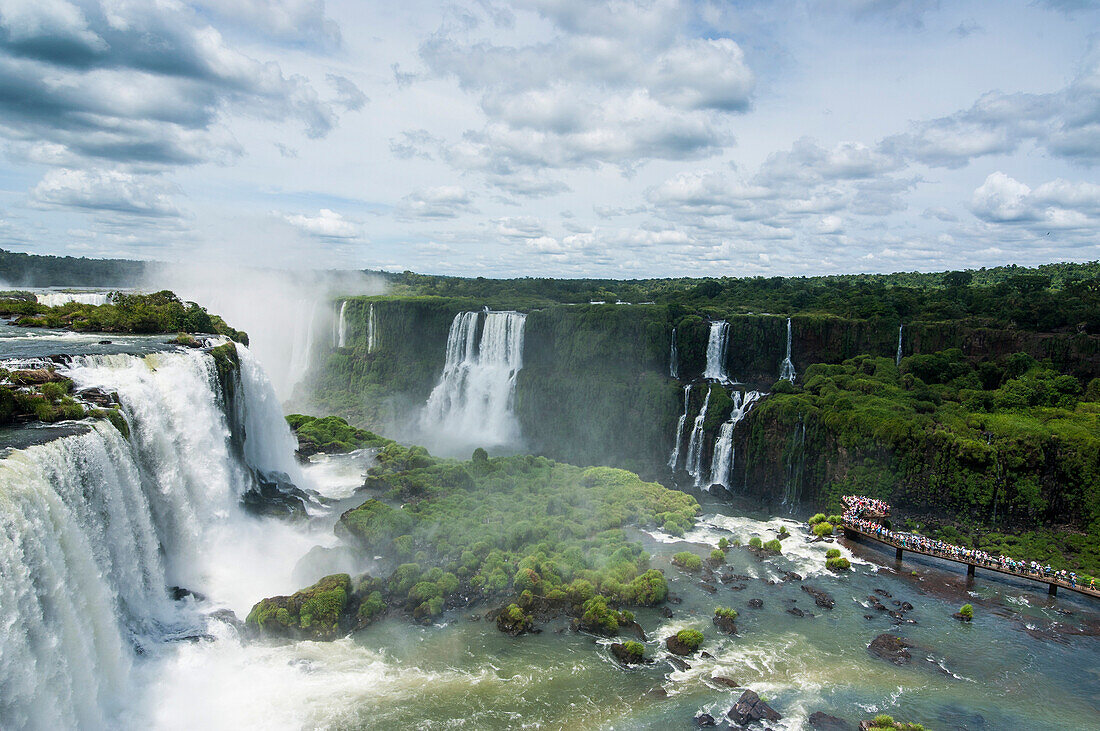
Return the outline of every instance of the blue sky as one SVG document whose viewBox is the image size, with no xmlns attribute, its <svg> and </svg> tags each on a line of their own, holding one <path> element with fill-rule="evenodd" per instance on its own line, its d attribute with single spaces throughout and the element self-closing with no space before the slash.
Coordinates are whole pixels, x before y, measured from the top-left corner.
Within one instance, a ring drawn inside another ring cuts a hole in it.
<svg viewBox="0 0 1100 731">
<path fill-rule="evenodd" d="M 27 252 L 289 267 L 361 267 L 468 275 L 646 276 L 806 274 L 937 269 L 1100 259 L 1100 8 L 1088 0 L 970 2 L 925 0 L 808 0 L 785 2 L 720 2 L 557 0 L 371 3 L 312 0 L 90 1 L 0 0 L 0 247 Z"/>
</svg>

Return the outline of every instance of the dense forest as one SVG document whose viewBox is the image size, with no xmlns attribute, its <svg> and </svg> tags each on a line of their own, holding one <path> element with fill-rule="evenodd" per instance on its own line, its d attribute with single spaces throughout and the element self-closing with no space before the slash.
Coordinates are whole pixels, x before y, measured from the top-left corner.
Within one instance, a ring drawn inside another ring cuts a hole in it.
<svg viewBox="0 0 1100 731">
<path fill-rule="evenodd" d="M 13 252 L 0 249 L 0 283 L 9 288 L 66 286 L 79 287 L 130 287 L 139 281 L 145 272 L 147 264 L 141 261 L 112 259 L 98 259 L 48 256 Z"/>
</svg>

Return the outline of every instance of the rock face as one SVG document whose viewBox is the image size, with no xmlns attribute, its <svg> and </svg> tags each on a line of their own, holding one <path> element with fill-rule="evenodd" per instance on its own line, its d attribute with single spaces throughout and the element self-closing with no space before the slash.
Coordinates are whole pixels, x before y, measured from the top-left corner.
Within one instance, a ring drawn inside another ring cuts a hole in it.
<svg viewBox="0 0 1100 731">
<path fill-rule="evenodd" d="M 273 473 L 269 475 L 258 475 L 256 485 L 241 496 L 241 503 L 244 508 L 254 515 L 265 517 L 287 518 L 298 520 L 308 518 L 306 504 L 311 501 L 309 495 L 294 485 L 285 473 Z"/>
<path fill-rule="evenodd" d="M 51 368 L 40 368 L 31 370 L 17 370 L 10 373 L 9 380 L 16 385 L 41 385 L 47 383 L 67 380 Z"/>
<path fill-rule="evenodd" d="M 903 666 L 909 664 L 912 658 L 908 648 L 915 646 L 904 638 L 889 634 L 881 634 L 869 644 L 868 649 L 871 655 L 890 662 L 896 665 Z"/>
<path fill-rule="evenodd" d="M 533 622 L 532 618 L 516 605 L 512 604 L 501 611 L 496 620 L 498 630 L 511 636 L 515 637 L 533 630 Z"/>
<path fill-rule="evenodd" d="M 246 625 L 262 634 L 278 637 L 331 641 L 339 635 L 341 617 L 348 605 L 352 582 L 348 574 L 336 574 L 324 578 L 315 584 L 290 596 L 278 596 L 261 600 L 253 608 L 246 619 Z"/>
<path fill-rule="evenodd" d="M 746 690 L 737 702 L 727 713 L 731 723 L 744 726 L 759 720 L 774 721 L 779 721 L 783 717 L 760 698 L 756 693 L 750 690 Z"/>
<path fill-rule="evenodd" d="M 700 727 L 712 727 L 716 726 L 716 720 L 709 714 L 703 713 L 694 717 L 695 724 Z"/>
<path fill-rule="evenodd" d="M 809 716 L 808 720 L 811 726 L 819 731 L 852 731 L 852 725 L 848 722 L 840 718 L 817 711 Z"/>
</svg>

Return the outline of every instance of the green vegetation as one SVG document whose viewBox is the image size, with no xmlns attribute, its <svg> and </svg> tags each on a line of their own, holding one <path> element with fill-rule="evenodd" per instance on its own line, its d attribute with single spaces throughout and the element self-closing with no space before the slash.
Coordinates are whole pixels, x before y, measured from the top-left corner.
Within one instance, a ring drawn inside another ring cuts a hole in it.
<svg viewBox="0 0 1100 731">
<path fill-rule="evenodd" d="M 383 594 L 387 603 L 425 620 L 436 616 L 459 594 L 480 599 L 519 596 L 518 607 L 556 605 L 575 612 L 592 631 L 611 632 L 634 618 L 613 606 L 648 606 L 663 602 L 669 593 L 663 573 L 648 566 L 649 558 L 638 544 L 627 540 L 624 530 L 629 525 L 661 525 L 671 520 L 691 526 L 699 507 L 693 497 L 643 481 L 632 473 L 605 467 L 582 469 L 531 456 L 490 458 L 481 450 L 468 462 L 433 458 L 422 448 L 387 442 L 379 451 L 378 464 L 369 471 L 367 485 L 378 496 L 341 515 L 336 533 L 371 555 L 383 555 L 405 563 L 395 567 Z"/>
<path fill-rule="evenodd" d="M 749 541 L 749 545 L 751 548 L 755 548 L 759 549 L 763 548 L 763 542 L 761 538 L 757 536 L 752 536 Z"/>
<path fill-rule="evenodd" d="M 674 554 L 671 560 L 673 564 L 687 571 L 694 572 L 700 571 L 702 567 L 702 559 L 697 555 L 688 551 L 684 551 Z"/>
<path fill-rule="evenodd" d="M 717 607 L 714 613 L 716 617 L 734 620 L 739 616 L 738 612 L 734 609 L 726 607 Z"/>
<path fill-rule="evenodd" d="M 850 569 L 851 565 L 850 560 L 844 557 L 838 556 L 834 557 L 826 557 L 826 568 L 833 571 L 846 571 Z"/>
<path fill-rule="evenodd" d="M 298 439 L 300 455 L 307 456 L 318 453 L 345 453 L 367 447 L 383 447 L 391 441 L 364 430 L 351 427 L 345 420 L 335 416 L 329 416 L 320 418 L 301 414 L 291 414 L 285 418 Z"/>
<path fill-rule="evenodd" d="M 725 552 L 720 549 L 715 549 L 711 551 L 709 558 L 710 562 L 716 566 L 725 563 L 726 557 Z"/>
<path fill-rule="evenodd" d="M 116 333 L 198 333 L 223 335 L 233 340 L 247 344 L 247 335 L 228 326 L 219 316 L 208 314 L 204 308 L 195 303 L 184 303 L 172 292 L 166 290 L 150 294 L 111 293 L 109 303 L 97 306 L 71 302 L 53 308 L 26 300 L 0 300 L 0 315 L 16 318 L 13 323 L 20 326 Z"/>
<path fill-rule="evenodd" d="M 826 521 L 826 516 L 822 513 L 818 513 L 813 516 L 808 520 L 808 524 L 812 527 L 817 525 Z"/>
<path fill-rule="evenodd" d="M 129 437 L 129 426 L 115 404 L 107 408 L 87 408 L 72 396 L 73 382 L 57 374 L 54 369 L 44 369 L 9 371 L 0 368 L 0 426 L 35 421 L 45 423 L 53 423 L 66 420 L 79 420 L 87 417 L 108 419 L 124 437 Z"/>
<path fill-rule="evenodd" d="M 723 551 L 728 550 L 731 545 L 730 541 L 724 536 L 719 539 L 718 544 L 718 548 Z"/>
<path fill-rule="evenodd" d="M 814 535 L 818 537 L 825 537 L 833 534 L 834 530 L 834 526 L 828 522 L 821 522 L 814 525 L 813 530 Z"/>
<path fill-rule="evenodd" d="M 18 253 L 0 250 L 0 279 L 9 282 L 18 282 L 29 287 L 69 286 L 74 287 L 128 287 L 141 280 L 146 272 L 147 262 L 130 260 L 63 257 Z"/>
<path fill-rule="evenodd" d="M 826 559 L 837 558 L 841 556 L 841 551 L 837 548 L 832 548 L 827 550 L 825 555 Z"/>
<path fill-rule="evenodd" d="M 782 552 L 782 545 L 780 541 L 773 539 L 763 544 L 762 548 L 766 551 L 777 554 Z"/>
<path fill-rule="evenodd" d="M 253 607 L 246 619 L 246 625 L 270 635 L 295 638 L 329 640 L 334 639 L 339 631 L 338 621 L 348 602 L 351 589 L 351 579 L 346 573 L 325 577 L 315 584 L 290 596 L 280 596 L 262 600 Z"/>
<path fill-rule="evenodd" d="M 778 536 L 783 537 L 789 536 L 789 530 L 786 525 L 781 525 L 778 531 Z"/>
<path fill-rule="evenodd" d="M 916 723 L 911 723 L 895 722 L 893 718 L 886 714 L 878 714 L 871 722 L 870 729 L 889 729 L 899 731 L 924 731 L 923 725 Z"/>
<path fill-rule="evenodd" d="M 779 435 L 805 430 L 803 481 L 818 492 L 802 496 L 838 508 L 843 494 L 861 494 L 884 499 L 900 510 L 923 517 L 921 531 L 954 543 L 1091 574 L 1100 573 L 1100 400 L 1100 385 L 1083 384 L 1022 353 L 975 364 L 956 349 L 904 358 L 899 369 L 892 359 L 861 356 L 837 365 L 808 366 L 803 384 L 788 394 L 774 394 L 757 405 L 749 426 L 750 461 L 759 466 L 759 478 L 797 454 L 776 454 Z M 1031 526 L 1027 533 L 1012 535 L 1010 528 Z M 819 526 L 827 522 L 823 513 L 810 520 Z"/>
<path fill-rule="evenodd" d="M 974 610 L 972 605 L 968 603 L 964 605 L 960 608 L 959 613 L 962 617 L 968 621 L 972 620 L 974 615 Z"/>
<path fill-rule="evenodd" d="M 644 661 L 645 647 L 642 643 L 635 641 L 627 641 L 622 644 L 621 656 L 626 662 L 634 664 L 642 663 Z"/>
<path fill-rule="evenodd" d="M 684 629 L 676 632 L 676 640 L 690 651 L 695 651 L 701 646 L 704 640 L 704 636 L 702 632 L 692 629 Z"/>
</svg>

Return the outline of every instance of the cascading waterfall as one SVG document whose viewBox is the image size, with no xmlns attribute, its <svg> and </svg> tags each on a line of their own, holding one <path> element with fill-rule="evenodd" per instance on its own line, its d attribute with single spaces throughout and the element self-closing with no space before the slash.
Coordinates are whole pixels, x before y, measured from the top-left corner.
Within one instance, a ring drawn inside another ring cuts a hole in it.
<svg viewBox="0 0 1100 731">
<path fill-rule="evenodd" d="M 781 367 L 780 379 L 793 382 L 796 377 L 796 372 L 791 359 L 792 338 L 791 319 L 788 317 L 786 321 L 786 355 Z"/>
<path fill-rule="evenodd" d="M 675 471 L 679 465 L 680 449 L 683 438 L 684 429 L 688 415 L 690 396 L 692 386 L 690 384 L 684 387 L 684 407 L 683 412 L 679 418 L 676 429 L 674 445 L 668 464 L 671 469 Z"/>
<path fill-rule="evenodd" d="M 900 362 L 902 358 L 902 354 L 903 332 L 904 324 L 899 324 L 897 345 L 896 356 L 896 366 L 900 366 Z"/>
<path fill-rule="evenodd" d="M 376 324 L 374 303 L 369 304 L 368 324 L 367 353 L 373 353 L 376 346 Z"/>
<path fill-rule="evenodd" d="M 107 303 L 109 295 L 106 293 L 47 293 L 35 295 L 37 303 L 52 307 L 74 302 L 81 304 L 100 306 Z"/>
<path fill-rule="evenodd" d="M 726 369 L 726 359 L 728 344 L 729 323 L 725 321 L 713 321 L 710 326 L 706 355 L 706 363 L 703 378 L 721 382 L 729 382 L 729 378 Z"/>
<path fill-rule="evenodd" d="M 701 486 L 703 481 L 703 461 L 702 457 L 704 432 L 703 427 L 707 414 L 711 392 L 708 388 L 702 407 L 695 419 L 689 441 L 686 468 L 687 473 L 694 478 L 695 487 Z"/>
<path fill-rule="evenodd" d="M 203 632 L 202 618 L 189 603 L 170 602 L 166 588 L 179 585 L 218 598 L 239 611 L 272 586 L 263 584 L 261 559 L 234 554 L 233 542 L 261 531 L 286 542 L 278 527 L 269 528 L 241 512 L 239 497 L 251 485 L 251 471 L 296 471 L 289 433 L 270 384 L 246 348 L 239 347 L 241 370 L 236 397 L 245 429 L 242 451 L 233 449 L 234 435 L 211 355 L 200 351 L 164 352 L 146 356 L 119 355 L 78 357 L 61 370 L 79 386 L 117 392 L 131 435 L 128 441 L 107 421 L 92 422 L 85 431 L 16 451 L 0 461 L 0 651 L 0 724 L 6 728 L 116 728 L 134 691 L 134 649 L 149 655 L 165 641 Z M 233 573 L 240 564 L 249 566 L 245 577 Z M 273 553 L 271 545 L 255 550 Z"/>
<path fill-rule="evenodd" d="M 805 468 L 805 449 L 806 427 L 804 414 L 800 414 L 798 422 L 790 438 L 783 455 L 786 466 L 787 477 L 784 498 L 782 504 L 788 506 L 792 513 L 800 502 L 802 491 Z"/>
<path fill-rule="evenodd" d="M 462 312 L 455 316 L 449 332 L 443 374 L 428 399 L 420 420 L 422 430 L 446 448 L 473 445 L 489 447 L 515 444 L 519 438 L 519 427 L 513 409 L 517 374 L 521 370 L 525 316 L 522 312 Z"/>
<path fill-rule="evenodd" d="M 715 442 L 712 459 L 710 484 L 718 484 L 729 489 L 731 475 L 735 462 L 735 455 L 733 441 L 734 432 L 738 423 L 745 418 L 755 403 L 766 394 L 756 391 L 738 392 L 733 393 L 734 404 L 728 421 L 722 424 Z"/>
<path fill-rule="evenodd" d="M 679 378 L 679 371 L 678 354 L 676 338 L 676 330 L 674 327 L 672 331 L 670 350 L 670 364 L 669 369 L 670 377 L 677 379 Z"/>
<path fill-rule="evenodd" d="M 348 302 L 349 301 L 345 300 L 341 303 L 338 319 L 338 331 L 337 347 L 342 348 L 346 346 L 347 324 L 346 319 L 346 310 Z"/>
</svg>

